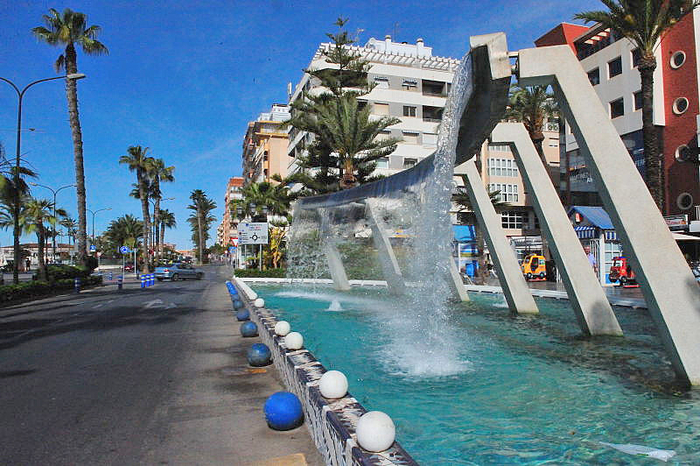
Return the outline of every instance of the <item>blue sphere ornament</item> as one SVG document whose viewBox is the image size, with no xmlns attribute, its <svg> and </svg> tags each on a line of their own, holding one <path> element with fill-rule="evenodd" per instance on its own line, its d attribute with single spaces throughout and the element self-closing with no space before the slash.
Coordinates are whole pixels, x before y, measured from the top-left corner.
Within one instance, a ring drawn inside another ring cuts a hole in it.
<svg viewBox="0 0 700 466">
<path fill-rule="evenodd" d="M 236 298 L 233 302 L 233 305 L 234 309 L 239 309 L 244 307 L 244 306 L 243 302 L 237 299 Z"/>
<path fill-rule="evenodd" d="M 250 319 L 250 315 L 248 310 L 246 309 L 241 309 L 236 313 L 236 317 L 238 321 L 246 321 Z"/>
<path fill-rule="evenodd" d="M 271 352 L 268 346 L 262 343 L 255 343 L 248 349 L 247 356 L 248 362 L 251 366 L 258 367 L 265 366 L 271 363 Z"/>
<path fill-rule="evenodd" d="M 258 335 L 258 331 L 257 326 L 254 322 L 248 321 L 246 321 L 241 325 L 240 330 L 242 336 L 245 337 L 254 337 Z"/>
<path fill-rule="evenodd" d="M 264 408 L 265 417 L 268 424 L 272 429 L 281 431 L 294 429 L 302 424 L 303 420 L 303 412 L 301 403 L 295 394 L 288 392 L 282 391 L 275 393 L 269 397 L 265 403 Z"/>
</svg>

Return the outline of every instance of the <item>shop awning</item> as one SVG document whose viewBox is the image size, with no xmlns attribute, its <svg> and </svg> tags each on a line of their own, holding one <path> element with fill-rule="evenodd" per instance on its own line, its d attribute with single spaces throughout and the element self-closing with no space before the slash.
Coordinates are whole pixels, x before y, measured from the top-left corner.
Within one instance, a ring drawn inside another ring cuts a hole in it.
<svg viewBox="0 0 700 466">
<path fill-rule="evenodd" d="M 596 237 L 596 228 L 591 226 L 575 226 L 574 229 L 579 239 L 591 239 Z"/>
<path fill-rule="evenodd" d="M 455 241 L 464 243 L 473 241 L 475 238 L 475 230 L 473 225 L 453 225 L 453 229 L 454 237 Z"/>
</svg>

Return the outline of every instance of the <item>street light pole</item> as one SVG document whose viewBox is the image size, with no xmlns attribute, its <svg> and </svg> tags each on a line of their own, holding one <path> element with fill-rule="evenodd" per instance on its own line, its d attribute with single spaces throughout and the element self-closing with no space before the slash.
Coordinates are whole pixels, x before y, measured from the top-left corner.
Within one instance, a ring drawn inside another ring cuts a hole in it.
<svg viewBox="0 0 700 466">
<path fill-rule="evenodd" d="M 92 243 L 94 246 L 95 242 L 95 216 L 98 212 L 112 210 L 112 209 L 113 208 L 109 207 L 108 208 L 104 208 L 100 209 L 94 211 L 90 209 L 85 209 L 88 211 L 92 214 Z"/>
<path fill-rule="evenodd" d="M 16 158 L 13 176 L 14 180 L 13 213 L 14 217 L 13 222 L 14 248 L 13 283 L 18 285 L 19 281 L 20 240 L 20 226 L 19 222 L 20 208 L 20 198 L 19 194 L 20 176 L 21 125 L 22 109 L 22 103 L 25 92 L 34 85 L 43 82 L 61 79 L 68 79 L 77 80 L 87 77 L 83 73 L 72 73 L 67 75 L 37 80 L 28 84 L 21 90 L 13 82 L 6 78 L 0 77 L 1 80 L 9 84 L 16 92 L 18 96 L 18 103 L 16 145 Z"/>
<path fill-rule="evenodd" d="M 66 185 L 61 187 L 56 190 L 48 186 L 38 183 L 30 182 L 29 184 L 33 186 L 42 187 L 50 190 L 53 194 L 53 213 L 54 223 L 56 220 L 56 210 L 57 194 L 62 190 L 71 187 L 77 187 L 73 184 Z M 54 224 L 54 231 L 52 245 L 53 255 L 53 262 L 56 263 L 56 230 Z"/>
</svg>

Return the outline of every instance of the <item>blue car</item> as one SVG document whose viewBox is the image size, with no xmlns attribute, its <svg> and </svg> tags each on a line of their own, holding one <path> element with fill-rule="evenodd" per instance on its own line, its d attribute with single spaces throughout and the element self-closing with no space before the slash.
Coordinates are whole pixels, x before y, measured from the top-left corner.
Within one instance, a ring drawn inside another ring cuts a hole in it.
<svg viewBox="0 0 700 466">
<path fill-rule="evenodd" d="M 194 268 L 191 264 L 185 263 L 175 263 L 165 266 L 156 267 L 154 274 L 156 279 L 161 282 L 164 279 L 169 279 L 173 281 L 176 281 L 180 279 L 186 279 L 190 278 L 199 280 L 203 278 L 204 274 L 201 270 Z"/>
</svg>

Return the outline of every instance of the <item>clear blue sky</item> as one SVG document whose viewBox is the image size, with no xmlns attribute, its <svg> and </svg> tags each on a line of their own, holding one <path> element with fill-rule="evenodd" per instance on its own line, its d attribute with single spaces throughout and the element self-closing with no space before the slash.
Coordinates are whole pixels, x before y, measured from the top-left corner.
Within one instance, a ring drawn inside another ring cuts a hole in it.
<svg viewBox="0 0 700 466">
<path fill-rule="evenodd" d="M 274 103 L 286 101 L 287 82 L 297 83 L 319 43 L 326 40 L 325 33 L 336 29 L 331 25 L 339 15 L 350 18 L 349 30 L 362 29 L 360 43 L 392 33 L 394 40 L 413 42 L 421 36 L 437 56 L 461 57 L 467 51 L 469 35 L 506 31 L 510 50 L 531 47 L 533 40 L 562 21 L 571 22 L 572 15 L 578 11 L 603 8 L 598 0 L 484 0 L 412 2 L 400 1 L 204 1 L 56 1 L 0 0 L 0 75 L 22 87 L 33 80 L 54 76 L 53 64 L 62 49 L 37 42 L 30 31 L 52 7 L 60 11 L 67 7 L 88 14 L 88 24 L 103 27 L 99 38 L 111 51 L 108 56 L 86 56 L 79 50 L 78 68 L 89 77 L 79 82 L 79 102 L 83 135 L 88 204 L 89 209 L 113 208 L 97 214 L 95 230 L 99 233 L 116 217 L 129 213 L 141 217 L 139 202 L 127 196 L 136 177 L 117 161 L 130 145 L 150 146 L 152 154 L 175 166 L 176 182 L 164 187 L 164 196 L 177 198 L 163 205 L 175 212 L 179 228 L 166 234 L 166 241 L 176 242 L 179 248 L 191 248 L 186 206 L 191 189 L 203 189 L 220 205 L 215 214 L 221 219 L 226 180 L 241 173 L 241 146 L 247 123 Z M 63 82 L 55 81 L 36 85 L 25 94 L 23 116 L 23 131 L 22 154 L 40 175 L 38 182 L 55 188 L 74 182 L 73 155 Z M 9 157 L 15 155 L 16 95 L 6 83 L 0 82 L 0 138 Z M 74 190 L 62 190 L 57 203 L 77 217 Z M 0 244 L 11 245 L 11 232 L 0 232 Z M 50 191 L 34 187 L 33 196 L 50 198 Z M 88 214 L 88 234 L 92 216 Z M 212 228 L 213 239 L 218 221 Z"/>
</svg>

